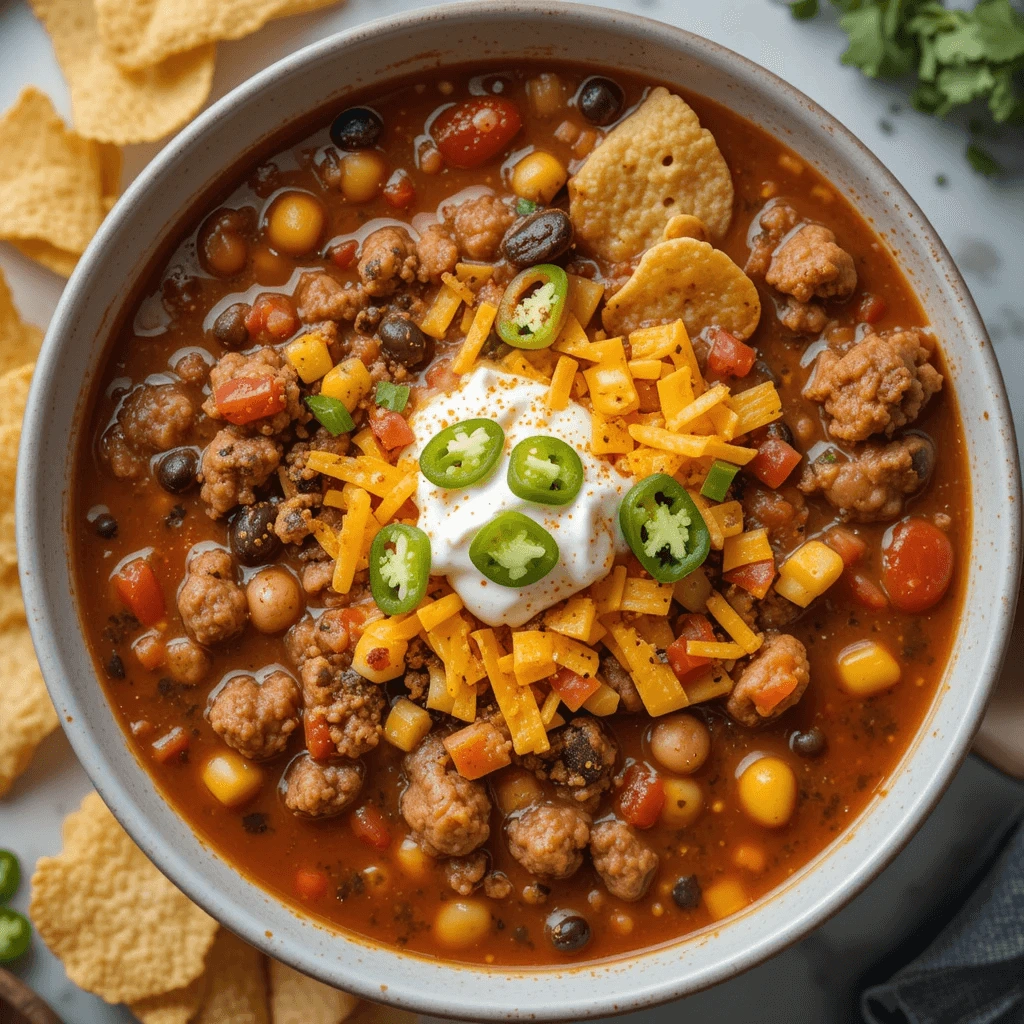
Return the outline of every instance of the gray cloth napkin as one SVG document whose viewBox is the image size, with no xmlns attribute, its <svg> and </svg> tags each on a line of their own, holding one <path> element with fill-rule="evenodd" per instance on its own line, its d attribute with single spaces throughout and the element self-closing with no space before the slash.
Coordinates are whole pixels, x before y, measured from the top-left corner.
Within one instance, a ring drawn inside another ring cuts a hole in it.
<svg viewBox="0 0 1024 1024">
<path fill-rule="evenodd" d="M 1024 825 L 1020 825 L 995 864 L 953 920 L 918 958 L 897 972 L 888 982 L 868 988 L 862 995 L 861 1009 L 868 1024 L 996 1024 L 1017 1024 L 1024 1021 Z"/>
</svg>

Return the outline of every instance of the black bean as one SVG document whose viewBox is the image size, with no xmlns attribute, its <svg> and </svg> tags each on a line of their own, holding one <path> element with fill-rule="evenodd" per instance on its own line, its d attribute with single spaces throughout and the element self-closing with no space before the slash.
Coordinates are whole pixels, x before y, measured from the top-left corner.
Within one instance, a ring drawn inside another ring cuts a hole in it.
<svg viewBox="0 0 1024 1024">
<path fill-rule="evenodd" d="M 769 425 L 766 429 L 767 435 L 774 438 L 779 439 L 792 446 L 794 442 L 794 437 L 791 429 L 784 420 L 778 420 Z"/>
<path fill-rule="evenodd" d="M 922 483 L 928 480 L 934 468 L 936 457 L 935 447 L 930 438 L 920 434 L 913 434 L 915 438 L 919 439 L 921 443 L 912 453 L 911 458 L 912 469 Z"/>
<path fill-rule="evenodd" d="M 557 209 L 548 209 L 536 212 L 513 226 L 505 236 L 502 243 L 502 253 L 507 261 L 517 268 L 521 268 L 552 262 L 565 253 L 573 244 L 573 228 L 570 218 L 564 211 Z"/>
<path fill-rule="evenodd" d="M 796 731 L 791 734 L 789 740 L 790 749 L 795 753 L 804 757 L 816 757 L 821 755 L 827 747 L 827 739 L 823 731 L 818 726 L 813 726 L 805 731 Z"/>
<path fill-rule="evenodd" d="M 383 130 L 383 121 L 375 111 L 364 107 L 354 107 L 344 111 L 335 118 L 330 129 L 331 140 L 339 149 L 350 151 L 370 148 L 376 145 Z"/>
<path fill-rule="evenodd" d="M 111 678 L 120 680 L 125 678 L 126 673 L 123 661 L 118 653 L 114 652 L 109 658 L 105 667 L 107 675 Z"/>
<path fill-rule="evenodd" d="M 93 522 L 93 526 L 96 533 L 101 537 L 105 539 L 111 539 L 117 536 L 118 530 L 118 524 L 115 518 L 109 513 L 101 513 Z"/>
<path fill-rule="evenodd" d="M 593 124 L 606 127 L 617 119 L 622 109 L 624 101 L 623 89 L 615 82 L 605 77 L 592 77 L 584 83 L 579 94 L 578 103 L 581 113 Z"/>
<path fill-rule="evenodd" d="M 589 942 L 592 936 L 591 927 L 584 917 L 576 913 L 561 911 L 555 911 L 547 918 L 547 926 L 549 938 L 555 949 L 564 953 L 574 953 L 584 948 Z"/>
<path fill-rule="evenodd" d="M 682 909 L 694 909 L 699 906 L 701 898 L 701 888 L 695 875 L 688 875 L 679 877 L 672 890 L 672 899 Z"/>
<path fill-rule="evenodd" d="M 168 451 L 160 460 L 157 467 L 157 480 L 162 488 L 171 494 L 181 494 L 189 490 L 196 482 L 196 476 L 199 466 L 199 455 L 193 448 L 182 447 Z"/>
<path fill-rule="evenodd" d="M 245 506 L 231 519 L 229 534 L 232 549 L 242 564 L 249 566 L 265 564 L 273 560 L 281 549 L 282 545 L 273 528 L 277 513 L 277 507 L 269 502 L 261 502 L 250 506 Z"/>
<path fill-rule="evenodd" d="M 218 315 L 213 325 L 212 332 L 215 338 L 221 345 L 230 350 L 238 350 L 248 346 L 250 337 L 245 321 L 252 307 L 245 303 L 235 303 L 228 307 Z"/>
<path fill-rule="evenodd" d="M 378 335 L 382 350 L 386 356 L 410 369 L 414 369 L 428 362 L 433 356 L 433 341 L 423 334 L 419 327 L 409 318 L 396 313 L 389 313 L 381 322 L 378 328 Z"/>
</svg>

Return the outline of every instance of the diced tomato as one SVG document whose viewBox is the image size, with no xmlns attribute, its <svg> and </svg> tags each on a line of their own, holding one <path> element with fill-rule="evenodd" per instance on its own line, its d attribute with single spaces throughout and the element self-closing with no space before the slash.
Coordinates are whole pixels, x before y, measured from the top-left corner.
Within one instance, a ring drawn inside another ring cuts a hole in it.
<svg viewBox="0 0 1024 1024">
<path fill-rule="evenodd" d="M 680 617 L 679 624 L 680 634 L 676 641 L 667 648 L 666 655 L 670 665 L 681 683 L 691 681 L 702 673 L 711 660 L 705 657 L 689 655 L 686 650 L 687 642 L 691 640 L 714 642 L 716 638 L 710 622 L 706 616 L 701 614 L 686 614 Z"/>
<path fill-rule="evenodd" d="M 651 768 L 642 764 L 634 764 L 626 771 L 623 787 L 619 795 L 619 808 L 624 819 L 636 828 L 645 829 L 651 827 L 657 822 L 665 802 L 665 795 L 663 782 Z"/>
<path fill-rule="evenodd" d="M 759 600 L 763 599 L 767 594 L 776 575 L 774 558 L 744 565 L 724 573 L 722 578 L 727 582 L 736 585 L 750 593 Z"/>
<path fill-rule="evenodd" d="M 141 557 L 132 560 L 121 567 L 114 577 L 115 588 L 119 598 L 129 609 L 143 626 L 153 626 L 164 618 L 166 606 L 163 593 L 155 573 L 147 561 Z"/>
<path fill-rule="evenodd" d="M 567 668 L 563 668 L 549 679 L 551 689 L 555 691 L 570 710 L 575 713 L 600 687 L 600 681 L 595 677 L 584 678 Z"/>
<path fill-rule="evenodd" d="M 781 486 L 801 460 L 801 454 L 785 441 L 778 438 L 770 437 L 759 446 L 757 455 L 747 464 L 746 469 L 753 473 L 756 477 L 768 486 L 775 489 Z"/>
<path fill-rule="evenodd" d="M 851 572 L 848 577 L 849 585 L 854 601 L 867 608 L 878 611 L 885 609 L 889 603 L 887 596 L 880 586 L 863 573 Z"/>
<path fill-rule="evenodd" d="M 786 674 L 780 677 L 772 679 L 766 686 L 753 691 L 751 698 L 761 716 L 767 716 L 784 700 L 795 690 L 798 683 L 796 676 L 792 674 Z"/>
<path fill-rule="evenodd" d="M 883 550 L 882 580 L 891 602 L 900 611 L 918 613 L 931 608 L 943 597 L 952 580 L 954 564 L 954 549 L 947 535 L 925 519 L 914 517 L 901 522 L 892 529 L 889 541 Z"/>
<path fill-rule="evenodd" d="M 416 189 L 408 174 L 400 169 L 395 171 L 383 189 L 383 198 L 388 205 L 397 209 L 405 209 L 412 205 L 416 198 Z"/>
<path fill-rule="evenodd" d="M 880 320 L 884 315 L 887 309 L 887 305 L 884 299 L 879 296 L 867 293 L 862 298 L 858 306 L 856 317 L 858 322 L 873 324 Z"/>
<path fill-rule="evenodd" d="M 729 332 L 718 327 L 708 331 L 708 337 L 712 344 L 707 360 L 707 366 L 710 371 L 719 376 L 745 377 L 750 371 L 756 359 L 756 350 L 742 342 Z"/>
<path fill-rule="evenodd" d="M 218 412 L 228 422 L 238 425 L 243 425 L 265 417 L 272 416 L 284 410 L 287 404 L 283 385 L 277 377 L 263 376 L 248 376 L 234 378 L 217 388 L 214 397 Z"/>
<path fill-rule="evenodd" d="M 155 759 L 161 763 L 165 764 L 179 758 L 190 748 L 190 738 L 188 734 L 183 728 L 176 726 L 153 742 L 151 746 Z"/>
<path fill-rule="evenodd" d="M 450 391 L 461 379 L 451 370 L 449 361 L 435 361 L 427 371 L 424 377 L 429 387 L 443 391 Z"/>
<path fill-rule="evenodd" d="M 328 254 L 333 264 L 343 270 L 347 269 L 355 263 L 358 250 L 358 243 L 354 240 L 347 240 L 331 248 Z"/>
<path fill-rule="evenodd" d="M 391 842 L 391 836 L 387 820 L 381 811 L 373 804 L 365 804 L 354 812 L 349 819 L 351 828 L 356 837 L 365 843 L 379 850 L 386 850 Z"/>
<path fill-rule="evenodd" d="M 313 717 L 307 712 L 304 718 L 304 729 L 306 746 L 310 756 L 317 760 L 323 760 L 328 758 L 336 752 L 335 745 L 331 737 L 329 724 L 324 717 L 320 715 Z"/>
<path fill-rule="evenodd" d="M 278 340 L 283 340 L 295 333 L 300 323 L 292 301 L 288 296 L 277 293 L 265 293 L 258 296 L 245 319 L 245 325 L 250 335 L 255 339 L 265 332 Z"/>
<path fill-rule="evenodd" d="M 857 563 L 867 553 L 867 543 L 850 529 L 840 526 L 836 526 L 829 529 L 823 537 L 825 543 L 841 556 L 845 566 L 849 567 Z"/>
<path fill-rule="evenodd" d="M 514 102 L 499 96 L 489 95 L 467 99 L 443 111 L 433 122 L 430 131 L 438 149 L 449 165 L 464 169 L 476 168 L 501 152 L 513 139 L 521 128 L 521 117 Z"/>
<path fill-rule="evenodd" d="M 362 609 L 354 607 L 344 608 L 339 614 L 339 618 L 347 629 L 351 638 L 355 634 L 361 634 L 366 617 L 365 613 Z"/>
<path fill-rule="evenodd" d="M 404 447 L 415 441 L 415 435 L 404 416 L 399 413 L 372 406 L 369 414 L 371 430 L 380 444 L 389 451 Z"/>
<path fill-rule="evenodd" d="M 295 874 L 295 891 L 300 898 L 305 901 L 319 900 L 328 894 L 330 883 L 330 879 L 327 873 L 319 869 L 299 868 Z"/>
</svg>

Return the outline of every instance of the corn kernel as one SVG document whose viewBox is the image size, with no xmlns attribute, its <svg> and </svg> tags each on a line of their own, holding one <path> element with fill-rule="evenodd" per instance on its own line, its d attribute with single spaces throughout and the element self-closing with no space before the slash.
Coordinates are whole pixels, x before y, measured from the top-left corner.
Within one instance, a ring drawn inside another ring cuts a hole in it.
<svg viewBox="0 0 1024 1024">
<path fill-rule="evenodd" d="M 620 699 L 618 694 L 613 688 L 602 682 L 598 690 L 584 702 L 583 707 L 592 714 L 598 717 L 605 717 L 613 714 L 617 711 Z"/>
<path fill-rule="evenodd" d="M 263 785 L 263 773 L 261 769 L 231 750 L 214 756 L 206 763 L 202 771 L 203 781 L 211 793 L 223 804 L 228 807 L 237 807 L 254 797 Z"/>
<path fill-rule="evenodd" d="M 430 730 L 432 726 L 432 720 L 428 712 L 403 696 L 392 706 L 384 726 L 384 736 L 394 747 L 409 753 Z"/>
<path fill-rule="evenodd" d="M 704 902 L 712 918 L 717 921 L 740 911 L 749 903 L 749 898 L 741 882 L 736 879 L 726 878 L 707 887 L 704 891 Z"/>
<path fill-rule="evenodd" d="M 368 394 L 372 386 L 372 379 L 366 367 L 359 358 L 353 357 L 335 366 L 324 376 L 321 386 L 321 393 L 342 402 L 351 413 L 364 396 Z"/>
<path fill-rule="evenodd" d="M 512 172 L 511 179 L 512 190 L 516 195 L 531 201 L 545 204 L 550 202 L 567 181 L 567 171 L 554 155 L 538 150 L 529 154 L 517 163 Z"/>
<path fill-rule="evenodd" d="M 417 881 L 425 881 L 430 878 L 436 865 L 434 859 L 427 855 L 410 837 L 406 838 L 396 850 L 396 859 L 403 872 Z"/>
<path fill-rule="evenodd" d="M 732 861 L 734 865 L 748 871 L 753 874 L 759 874 L 764 871 L 767 864 L 767 857 L 762 847 L 753 844 L 745 843 L 736 847 L 733 852 Z"/>
<path fill-rule="evenodd" d="M 890 688 L 901 680 L 901 667 L 886 647 L 876 641 L 866 640 L 849 645 L 837 656 L 837 667 L 841 684 L 846 691 L 856 697 L 867 697 Z"/>
<path fill-rule="evenodd" d="M 290 343 L 285 350 L 285 355 L 297 372 L 304 383 L 310 384 L 323 377 L 334 367 L 325 341 L 318 332 L 312 331 Z"/>
<path fill-rule="evenodd" d="M 790 556 L 780 569 L 780 580 L 775 587 L 783 596 L 802 607 L 806 607 L 810 601 L 824 593 L 840 576 L 844 568 L 843 559 L 831 548 L 816 539 L 805 543 Z"/>
</svg>

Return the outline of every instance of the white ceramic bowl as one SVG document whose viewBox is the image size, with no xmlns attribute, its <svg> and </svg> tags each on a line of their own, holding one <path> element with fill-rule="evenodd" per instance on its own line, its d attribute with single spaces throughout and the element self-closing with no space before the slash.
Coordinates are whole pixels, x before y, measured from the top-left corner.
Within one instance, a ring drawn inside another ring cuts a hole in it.
<svg viewBox="0 0 1024 1024">
<path fill-rule="evenodd" d="M 952 260 L 916 205 L 866 148 L 812 101 L 768 72 L 716 44 L 658 23 L 606 10 L 543 0 L 447 4 L 375 23 L 306 48 L 248 81 L 201 116 L 152 162 L 108 217 L 65 290 L 39 359 L 25 420 L 18 478 L 18 539 L 26 604 L 40 663 L 67 734 L 99 791 L 134 839 L 172 880 L 228 927 L 271 955 L 323 980 L 365 996 L 442 1016 L 475 1019 L 566 1020 L 641 1008 L 715 984 L 759 962 L 801 937 L 848 901 L 898 852 L 934 805 L 967 751 L 1001 661 L 1017 594 L 1020 492 L 1013 427 L 1000 374 L 980 318 Z M 964 612 L 946 674 L 927 719 L 890 782 L 839 840 L 767 897 L 712 929 L 611 962 L 541 970 L 514 970 L 446 964 L 331 932 L 300 917 L 250 883 L 204 845 L 161 797 L 132 755 L 99 687 L 78 626 L 75 585 L 66 556 L 70 509 L 72 466 L 89 383 L 102 367 L 106 340 L 150 260 L 178 231 L 182 218 L 237 158 L 314 109 L 393 76 L 471 59 L 562 58 L 633 71 L 704 92 L 785 140 L 869 216 L 901 260 L 943 342 L 966 433 L 976 515 Z"/>
</svg>

